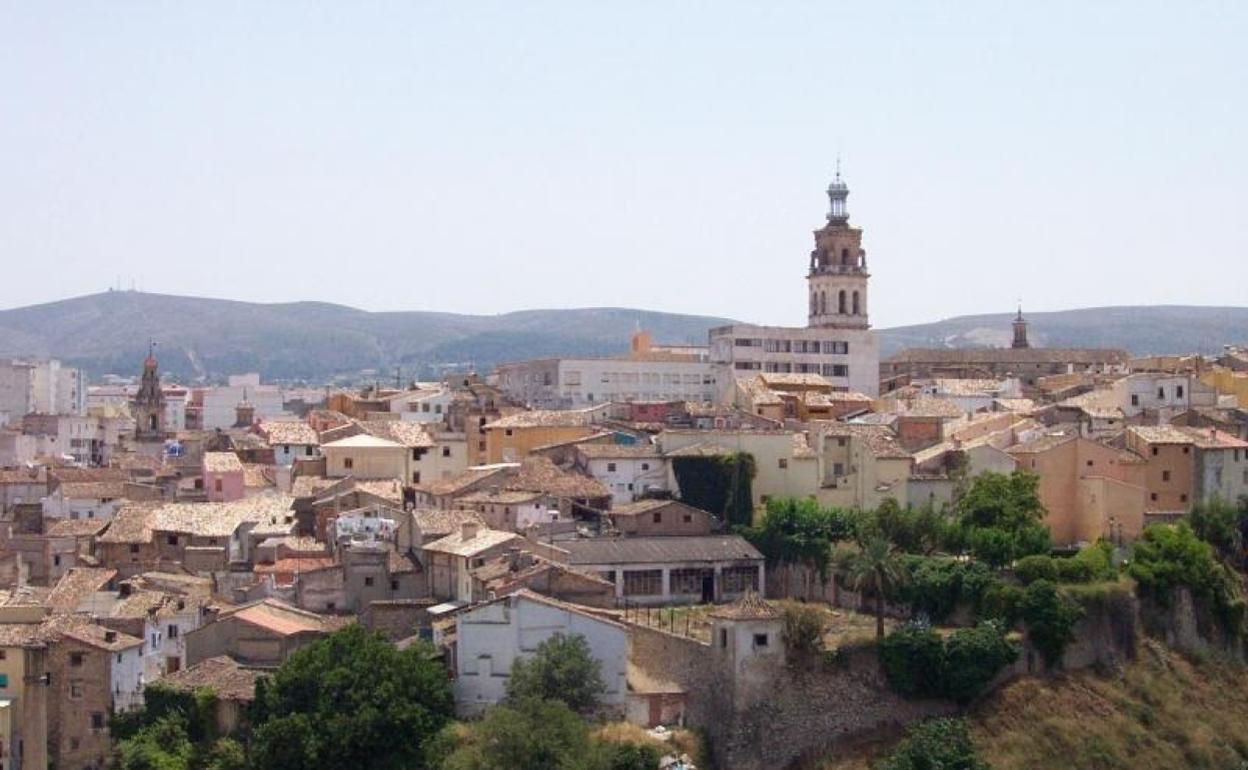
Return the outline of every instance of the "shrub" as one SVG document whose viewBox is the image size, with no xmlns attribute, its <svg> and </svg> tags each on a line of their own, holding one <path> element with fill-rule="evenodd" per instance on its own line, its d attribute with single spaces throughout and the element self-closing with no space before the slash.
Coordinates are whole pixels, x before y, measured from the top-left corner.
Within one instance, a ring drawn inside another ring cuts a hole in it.
<svg viewBox="0 0 1248 770">
<path fill-rule="evenodd" d="M 964 628 L 956 631 L 945 641 L 943 687 L 943 695 L 964 704 L 983 691 L 984 687 L 992 681 L 1003 668 L 1017 660 L 1020 650 L 1018 644 L 1007 639 L 1005 625 L 999 621 L 985 621 L 972 628 Z"/>
<path fill-rule="evenodd" d="M 988 766 L 977 758 L 966 722 L 961 719 L 933 719 L 912 727 L 886 760 L 877 766 L 875 770 L 989 770 Z"/>
<path fill-rule="evenodd" d="M 574 711 L 584 715 L 592 713 L 598 708 L 601 695 L 607 691 L 601 673 L 601 662 L 593 656 L 585 637 L 580 635 L 565 635 L 556 633 L 538 645 L 534 655 L 529 659 L 519 658 L 512 663 L 511 674 L 506 684 L 508 698 L 514 701 L 527 700 L 560 700 Z"/>
<path fill-rule="evenodd" d="M 1058 577 L 1058 568 L 1053 558 L 1047 555 L 1032 555 L 1020 559 L 1015 566 L 1014 571 L 1017 578 L 1025 585 L 1041 580 L 1057 581 Z"/>
<path fill-rule="evenodd" d="M 802 654 L 822 651 L 824 646 L 824 623 L 822 613 L 814 607 L 798 603 L 791 603 L 784 607 L 783 618 L 783 633 L 787 649 L 793 652 Z"/>
<path fill-rule="evenodd" d="M 996 619 L 1001 621 L 1006 627 L 1013 627 L 1021 618 L 1021 607 L 1024 591 L 1016 586 L 1000 582 L 996 582 L 989 586 L 984 592 L 977 609 L 977 617 L 984 619 Z"/>
<path fill-rule="evenodd" d="M 984 592 L 989 586 L 1000 581 L 986 564 L 974 561 L 961 561 L 950 558 L 910 556 L 906 558 L 903 565 L 907 573 L 907 579 L 898 591 L 898 599 L 909 606 L 913 613 L 924 615 L 934 622 L 944 621 L 961 603 L 975 608 L 979 606 Z"/>
<path fill-rule="evenodd" d="M 1084 613 L 1079 606 L 1060 596 L 1053 582 L 1042 580 L 1029 585 L 1024 592 L 1019 607 L 1021 619 L 1026 623 L 1029 639 L 1043 657 L 1047 666 L 1052 667 L 1060 662 L 1066 647 L 1074 637 L 1074 625 Z"/>
<path fill-rule="evenodd" d="M 1066 583 L 1086 583 L 1091 582 L 1094 576 L 1094 567 L 1089 561 L 1080 559 L 1075 557 L 1055 559 L 1055 565 L 1056 581 Z"/>
<path fill-rule="evenodd" d="M 1147 528 L 1142 539 L 1136 543 L 1129 573 L 1138 583 L 1142 592 L 1165 604 L 1175 588 L 1181 586 L 1188 588 L 1196 599 L 1213 607 L 1228 630 L 1235 635 L 1242 633 L 1245 606 L 1239 581 L 1233 572 L 1217 559 L 1212 546 L 1198 538 L 1185 521 L 1175 525 L 1157 525 Z"/>
<path fill-rule="evenodd" d="M 939 634 L 926 624 L 912 622 L 904 624 L 885 637 L 880 646 L 880 658 L 881 668 L 893 689 L 902 695 L 922 697 L 939 697 L 942 693 L 944 662 L 944 644 Z"/>
</svg>

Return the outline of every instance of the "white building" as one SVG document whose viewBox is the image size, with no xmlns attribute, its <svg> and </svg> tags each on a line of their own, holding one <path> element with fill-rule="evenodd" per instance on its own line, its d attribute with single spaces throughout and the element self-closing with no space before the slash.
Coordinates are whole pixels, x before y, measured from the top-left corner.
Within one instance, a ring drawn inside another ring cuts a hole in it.
<svg viewBox="0 0 1248 770">
<path fill-rule="evenodd" d="M 537 408 L 569 409 L 610 402 L 651 401 L 672 401 L 713 402 L 718 396 L 715 368 L 711 363 L 705 348 L 652 345 L 648 332 L 638 331 L 632 335 L 629 353 L 625 356 L 601 358 L 552 358 L 500 365 L 496 371 L 497 386 L 513 399 Z"/>
<path fill-rule="evenodd" d="M 607 688 L 600 701 L 609 710 L 619 713 L 624 711 L 627 695 L 626 679 L 628 635 L 625 627 L 578 606 L 558 601 L 525 590 L 466 610 L 457 616 L 456 677 L 452 687 L 459 716 L 475 715 L 506 698 L 506 687 L 515 661 L 532 655 L 541 643 L 558 634 L 584 637 L 592 655 L 601 665 L 601 674 Z"/>
<path fill-rule="evenodd" d="M 26 414 L 62 414 L 73 415 L 82 414 L 85 408 L 86 380 L 81 370 L 64 366 L 56 359 L 40 360 L 0 359 L 0 420 L 7 423 L 19 420 Z"/>
<path fill-rule="evenodd" d="M 258 374 L 230 376 L 228 385 L 212 387 L 204 391 L 203 398 L 202 427 L 208 430 L 233 427 L 237 417 L 236 410 L 241 402 L 246 401 L 253 406 L 255 419 L 260 420 L 275 418 L 285 414 L 283 396 L 280 389 L 273 385 L 262 385 Z"/>
<path fill-rule="evenodd" d="M 389 399 L 390 411 L 399 414 L 401 419 L 405 421 L 428 423 L 439 423 L 445 421 L 447 412 L 453 400 L 453 393 L 448 389 L 439 384 L 402 393 Z"/>
<path fill-rule="evenodd" d="M 870 329 L 867 296 L 869 276 L 865 250 L 861 248 L 862 229 L 850 227 L 845 203 L 849 190 L 838 174 L 828 191 L 831 206 L 827 225 L 815 232 L 816 249 L 811 253 L 808 277 L 808 326 L 803 328 L 745 325 L 733 325 L 714 328 L 709 333 L 710 356 L 721 384 L 720 399 L 731 398 L 733 379 L 751 377 L 761 372 L 819 374 L 831 381 L 837 390 L 877 395 L 879 379 L 879 351 L 875 333 Z"/>
<path fill-rule="evenodd" d="M 601 482 L 611 493 L 613 505 L 631 502 L 647 492 L 669 491 L 668 464 L 656 446 L 647 443 L 630 445 L 584 443 L 576 447 L 577 463 L 578 467 Z"/>
</svg>

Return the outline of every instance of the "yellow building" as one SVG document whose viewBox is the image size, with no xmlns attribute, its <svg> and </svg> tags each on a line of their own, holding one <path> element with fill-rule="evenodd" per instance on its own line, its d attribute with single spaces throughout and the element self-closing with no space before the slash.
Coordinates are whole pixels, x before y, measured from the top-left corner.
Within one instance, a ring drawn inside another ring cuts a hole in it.
<svg viewBox="0 0 1248 770">
<path fill-rule="evenodd" d="M 1248 372 L 1238 372 L 1224 367 L 1218 366 L 1200 376 L 1200 381 L 1213 387 L 1219 395 L 1230 395 L 1235 397 L 1240 408 L 1248 406 Z"/>
<path fill-rule="evenodd" d="M 573 441 L 587 437 L 598 431 L 594 424 L 597 415 L 604 414 L 600 409 L 584 410 L 536 410 L 516 413 L 496 420 L 485 425 L 487 463 L 519 462 L 537 447 Z"/>
</svg>

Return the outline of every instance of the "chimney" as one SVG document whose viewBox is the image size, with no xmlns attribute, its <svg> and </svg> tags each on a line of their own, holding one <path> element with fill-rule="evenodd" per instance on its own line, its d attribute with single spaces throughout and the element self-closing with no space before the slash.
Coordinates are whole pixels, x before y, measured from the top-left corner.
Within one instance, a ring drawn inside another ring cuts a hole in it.
<svg viewBox="0 0 1248 770">
<path fill-rule="evenodd" d="M 520 549 L 515 547 L 507 549 L 507 556 L 509 568 L 509 571 L 514 572 L 518 571 L 520 567 Z"/>
<path fill-rule="evenodd" d="M 104 641 L 107 643 L 112 643 L 116 641 L 116 632 L 112 630 L 106 630 L 104 633 Z"/>
<path fill-rule="evenodd" d="M 478 535 L 480 528 L 479 522 L 470 520 L 462 523 L 461 528 L 461 539 L 465 541 L 474 539 Z"/>
</svg>

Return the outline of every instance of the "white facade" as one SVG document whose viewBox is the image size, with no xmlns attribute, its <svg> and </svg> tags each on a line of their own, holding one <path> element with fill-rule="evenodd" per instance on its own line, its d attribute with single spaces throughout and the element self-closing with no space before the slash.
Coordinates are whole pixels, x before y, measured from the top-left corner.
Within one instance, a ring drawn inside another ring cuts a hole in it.
<svg viewBox="0 0 1248 770">
<path fill-rule="evenodd" d="M 454 398 L 449 389 L 439 389 L 438 390 L 416 391 L 409 395 L 403 395 L 390 400 L 390 410 L 399 414 L 402 420 L 407 421 L 425 423 L 437 423 L 445 421 L 447 411 Z"/>
<path fill-rule="evenodd" d="M 805 373 L 822 375 L 838 390 L 856 392 L 872 396 L 878 394 L 879 372 L 879 351 L 875 333 L 869 329 L 822 327 L 780 327 L 745 325 L 732 325 L 711 329 L 709 335 L 711 358 L 717 368 L 717 377 L 724 387 L 719 400 L 731 397 L 731 383 L 736 379 L 752 378 L 760 373 Z"/>
<path fill-rule="evenodd" d="M 119 499 L 65 497 L 63 486 L 42 500 L 42 513 L 45 518 L 78 520 L 82 519 L 107 521 L 111 519 L 123 500 Z"/>
<path fill-rule="evenodd" d="M 645 358 L 565 358 L 499 365 L 497 372 L 497 386 L 511 397 L 538 408 L 577 408 L 612 402 L 647 401 L 671 401 L 714 402 L 718 396 L 715 367 L 708 360 L 652 360 Z"/>
<path fill-rule="evenodd" d="M 143 644 L 136 644 L 128 648 L 110 653 L 112 657 L 110 668 L 110 689 L 114 710 L 122 713 L 143 704 L 144 671 Z"/>
<path fill-rule="evenodd" d="M 587 461 L 589 474 L 604 484 L 610 490 L 613 505 L 631 502 L 637 499 L 647 490 L 658 491 L 670 490 L 667 462 L 664 458 L 658 456 L 646 458 L 620 457 L 616 458 L 592 458 Z"/>
<path fill-rule="evenodd" d="M 59 360 L 30 360 L 9 359 L 0 361 L 0 414 L 6 415 L 9 422 L 16 421 L 26 414 L 82 414 L 85 407 L 86 391 L 86 379 L 80 369 L 63 366 Z"/>
<path fill-rule="evenodd" d="M 143 647 L 134 649 L 142 651 L 141 671 L 145 682 L 151 682 L 165 675 L 186 667 L 187 661 L 185 634 L 203 626 L 199 602 L 186 601 L 181 610 L 177 609 L 176 599 L 170 599 L 171 604 L 166 604 L 156 616 L 147 618 L 144 625 L 145 637 Z"/>
<path fill-rule="evenodd" d="M 283 395 L 277 386 L 259 384 L 258 375 L 243 375 L 236 377 L 230 377 L 230 385 L 211 387 L 204 392 L 202 417 L 204 429 L 228 428 L 234 425 L 236 418 L 236 408 L 244 399 L 253 406 L 256 420 L 265 420 L 275 418 L 285 414 Z"/>
<path fill-rule="evenodd" d="M 627 694 L 627 631 L 621 624 L 575 609 L 569 605 L 517 593 L 462 612 L 457 618 L 456 678 L 453 687 L 457 712 L 462 716 L 473 716 L 504 699 L 512 666 L 517 659 L 533 655 L 541 643 L 557 634 L 584 637 L 594 658 L 599 661 L 606 691 L 601 700 L 606 709 L 623 712 Z"/>
</svg>

